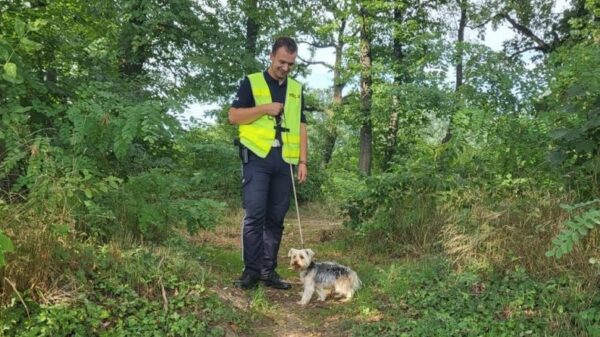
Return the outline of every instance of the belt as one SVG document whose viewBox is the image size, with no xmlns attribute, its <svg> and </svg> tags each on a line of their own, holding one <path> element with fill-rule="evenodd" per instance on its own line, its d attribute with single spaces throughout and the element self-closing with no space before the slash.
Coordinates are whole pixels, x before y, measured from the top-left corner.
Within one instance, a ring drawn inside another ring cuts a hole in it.
<svg viewBox="0 0 600 337">
<path fill-rule="evenodd" d="M 282 145 L 280 141 L 276 138 L 276 140 L 275 138 L 272 144 L 271 147 L 281 147 Z"/>
</svg>

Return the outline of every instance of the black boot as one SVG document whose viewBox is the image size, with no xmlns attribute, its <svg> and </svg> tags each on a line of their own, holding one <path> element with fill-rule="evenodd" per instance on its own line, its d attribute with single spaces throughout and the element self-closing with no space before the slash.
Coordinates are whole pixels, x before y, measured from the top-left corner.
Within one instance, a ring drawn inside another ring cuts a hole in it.
<svg viewBox="0 0 600 337">
<path fill-rule="evenodd" d="M 291 284 L 283 281 L 278 274 L 274 271 L 273 271 L 267 275 L 262 275 L 260 276 L 260 280 L 262 281 L 265 286 L 270 287 L 277 289 L 287 290 L 291 288 Z"/>
<path fill-rule="evenodd" d="M 249 270 L 245 269 L 243 273 L 242 274 L 240 279 L 234 281 L 234 285 L 239 288 L 241 288 L 245 290 L 249 289 L 253 289 L 257 287 L 259 280 L 259 274 L 256 272 Z"/>
</svg>

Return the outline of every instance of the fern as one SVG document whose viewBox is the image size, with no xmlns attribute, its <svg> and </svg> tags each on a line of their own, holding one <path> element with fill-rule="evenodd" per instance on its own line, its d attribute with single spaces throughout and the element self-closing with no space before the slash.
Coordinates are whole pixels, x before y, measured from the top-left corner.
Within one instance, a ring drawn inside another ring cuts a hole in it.
<svg viewBox="0 0 600 337">
<path fill-rule="evenodd" d="M 565 227 L 552 242 L 553 244 L 552 248 L 546 252 L 546 256 L 560 258 L 568 253 L 572 252 L 574 245 L 587 235 L 589 231 L 594 229 L 600 222 L 600 208 L 595 207 L 591 207 L 591 205 L 595 204 L 600 201 L 600 200 L 597 199 L 587 202 L 574 205 L 561 205 L 561 207 L 569 212 L 584 208 L 589 208 L 581 214 L 575 216 L 571 219 L 565 222 Z"/>
</svg>

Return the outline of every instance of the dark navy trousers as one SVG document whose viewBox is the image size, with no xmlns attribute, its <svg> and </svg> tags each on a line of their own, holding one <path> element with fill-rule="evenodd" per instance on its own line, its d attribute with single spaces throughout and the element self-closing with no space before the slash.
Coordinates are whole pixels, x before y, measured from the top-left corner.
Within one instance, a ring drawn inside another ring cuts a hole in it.
<svg viewBox="0 0 600 337">
<path fill-rule="evenodd" d="M 251 271 L 265 275 L 275 270 L 277 266 L 277 257 L 282 237 L 284 227 L 283 222 L 290 204 L 290 198 L 292 190 L 292 184 L 289 164 L 282 161 L 282 147 L 273 147 L 265 159 L 257 156 L 250 152 L 248 163 L 243 164 L 243 206 L 245 213 L 243 221 L 243 256 L 245 268 Z"/>
</svg>

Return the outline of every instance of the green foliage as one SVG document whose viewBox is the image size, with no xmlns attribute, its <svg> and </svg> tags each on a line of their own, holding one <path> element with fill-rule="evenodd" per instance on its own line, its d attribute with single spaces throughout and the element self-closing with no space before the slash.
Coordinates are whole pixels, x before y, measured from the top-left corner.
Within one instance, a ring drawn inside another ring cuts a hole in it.
<svg viewBox="0 0 600 337">
<path fill-rule="evenodd" d="M 194 189 L 182 177 L 159 170 L 151 170 L 130 178 L 124 185 L 122 190 L 109 201 L 110 208 L 114 209 L 117 222 L 125 225 L 124 233 L 131 233 L 149 240 L 158 242 L 167 239 L 178 228 L 186 228 L 190 234 L 194 234 L 201 228 L 212 228 L 217 222 L 225 206 L 223 203 L 204 198 L 197 198 Z M 111 234 L 106 232 L 100 234 Z"/>
<path fill-rule="evenodd" d="M 568 220 L 564 223 L 564 227 L 552 242 L 553 246 L 550 250 L 546 252 L 546 256 L 559 258 L 573 251 L 574 245 L 581 241 L 584 237 L 588 235 L 589 231 L 594 230 L 595 227 L 600 224 L 600 210 L 595 206 L 600 200 L 594 200 L 574 205 L 561 205 L 561 207 L 571 213 L 576 210 L 584 209 L 584 211 Z"/>
<path fill-rule="evenodd" d="M 182 46 L 197 39 L 198 17 L 191 13 L 195 5 L 185 0 L 175 2 L 164 8 L 153 2 L 139 8 L 132 2 L 125 5 L 133 13 L 126 13 L 121 21 L 122 10 L 109 3 L 94 5 L 74 0 L 30 7 L 16 2 L 4 8 L 0 22 L 0 61 L 9 71 L 8 75 L 13 81 L 0 80 L 0 191 L 10 197 L 26 198 L 40 214 L 61 209 L 74 219 L 78 228 L 104 239 L 131 231 L 134 235 L 157 241 L 164 240 L 175 228 L 184 227 L 191 233 L 214 225 L 223 206 L 213 199 L 226 199 L 219 195 L 220 185 L 204 186 L 204 181 L 195 180 L 175 149 L 180 141 L 181 129 L 176 119 L 166 112 L 180 109 L 185 102 L 174 84 L 164 79 L 164 72 L 174 68 L 177 61 L 163 54 L 175 45 Z M 171 25 L 173 21 L 196 27 L 193 31 L 183 30 Z M 218 172 L 216 168 L 222 160 L 211 162 L 212 168 L 204 176 Z M 139 61 L 146 62 L 145 69 L 132 73 Z M 160 36 L 153 41 L 148 35 Z"/>
<path fill-rule="evenodd" d="M 395 166 L 393 171 L 380 174 L 367 178 L 364 185 L 356 185 L 342 205 L 342 214 L 346 215 L 348 220 L 344 224 L 362 233 L 374 238 L 381 245 L 398 244 L 409 245 L 417 247 L 430 246 L 434 244 L 430 238 L 438 233 L 443 221 L 444 216 L 438 205 L 438 198 L 448 189 L 461 183 L 460 179 L 456 181 L 454 176 L 444 176 L 438 169 L 439 162 L 434 159 L 439 156 L 439 148 L 424 146 L 419 148 L 421 152 L 416 156 L 414 161 L 406 160 L 400 165 Z"/>
<path fill-rule="evenodd" d="M 103 82 L 89 82 L 77 89 L 77 100 L 66 111 L 67 122 L 72 125 L 72 133 L 61 140 L 72 146 L 73 151 L 79 155 L 85 155 L 99 159 L 105 157 L 105 163 L 115 164 L 110 161 L 106 162 L 112 155 L 119 161 L 132 160 L 136 163 L 145 164 L 137 156 L 144 154 L 142 158 L 152 155 L 158 154 L 153 147 L 167 145 L 160 143 L 173 137 L 173 133 L 177 131 L 177 125 L 173 118 L 164 113 L 165 105 L 158 100 L 148 99 L 141 102 L 130 94 L 123 94 L 121 85 Z M 102 169 L 110 170 L 110 166 Z"/>
<path fill-rule="evenodd" d="M 24 65 L 20 61 L 19 54 L 27 55 L 39 51 L 43 46 L 39 43 L 34 41 L 29 38 L 32 34 L 40 30 L 47 22 L 41 18 L 27 23 L 18 18 L 14 18 L 14 29 L 11 34 L 4 35 L 0 32 L 0 61 L 4 61 L 2 79 L 13 84 L 19 84 L 23 83 L 23 78 L 22 74 L 23 70 L 18 69 Z"/>
<path fill-rule="evenodd" d="M 556 64 L 551 82 L 552 94 L 544 100 L 546 104 L 559 106 L 558 111 L 553 114 L 556 127 L 551 134 L 554 148 L 550 158 L 553 164 L 568 170 L 573 181 L 586 195 L 587 200 L 597 197 L 598 190 L 595 183 L 600 175 L 600 165 L 597 154 L 600 147 L 600 81 L 600 48 L 597 37 L 600 31 L 598 25 L 589 23 L 583 17 L 570 20 L 574 30 L 574 43 L 570 43 L 553 54 L 551 61 Z M 599 5 L 589 2 L 585 6 L 591 11 Z"/>
<path fill-rule="evenodd" d="M 382 321 L 373 323 L 360 323 L 352 329 L 352 336 L 562 336 L 584 336 L 596 332 L 600 323 L 595 307 L 599 300 L 597 296 L 590 298 L 576 291 L 576 283 L 565 279 L 555 279 L 544 282 L 537 281 L 529 277 L 522 268 L 504 273 L 492 274 L 487 277 L 470 272 L 455 273 L 442 261 L 424 261 L 420 264 L 394 265 L 388 269 L 380 271 L 374 285 L 383 291 L 382 297 L 389 298 L 389 304 L 382 310 L 386 316 Z"/>
<path fill-rule="evenodd" d="M 228 129 L 217 126 L 213 127 L 199 127 L 192 130 L 178 141 L 177 145 L 180 167 L 183 175 L 189 176 L 190 182 L 196 194 L 200 197 L 213 199 L 231 203 L 239 201 L 241 174 L 240 168 L 241 166 L 237 149 L 233 144 L 233 135 L 227 133 Z"/>
<path fill-rule="evenodd" d="M 0 1 L 0 200 L 9 200 L 0 235 L 0 266 L 24 294 L 33 318 L 27 321 L 20 302 L 16 299 L 3 310 L 1 335 L 227 335 L 219 321 L 226 309 L 195 280 L 179 278 L 194 267 L 179 261 L 177 268 L 141 250 L 126 257 L 105 249 L 98 260 L 78 255 L 80 237 L 107 242 L 113 237 L 173 244 L 175 233 L 184 227 L 191 234 L 219 223 L 226 204 L 239 201 L 239 160 L 232 144 L 232 127 L 213 124 L 183 131 L 171 113 L 181 111 L 191 97 L 210 102 L 228 100 L 243 74 L 262 67 L 274 33 L 308 34 L 307 41 L 322 45 L 341 43 L 341 83 L 352 90 L 331 113 L 328 99 L 317 104 L 327 115 L 325 128 L 311 128 L 311 154 L 335 146 L 328 168 L 317 167 L 322 158 L 309 157 L 309 182 L 298 187 L 300 200 L 321 201 L 323 197 L 342 203 L 348 226 L 376 240 L 379 246 L 397 250 L 399 244 L 446 248 L 454 244 L 468 252 L 495 248 L 504 260 L 529 265 L 537 247 L 525 245 L 533 238 L 545 241 L 548 231 L 543 213 L 546 204 L 576 194 L 581 201 L 598 198 L 600 132 L 598 0 L 575 1 L 565 20 L 551 13 L 551 2 L 483 1 L 480 7 L 469 6 L 469 27 L 500 24 L 506 13 L 544 40 L 552 40 L 548 58 L 527 64 L 519 59 L 523 50 L 540 47 L 528 34 L 518 34 L 498 52 L 474 43 L 459 45 L 463 58 L 464 82 L 461 88 L 451 89 L 447 79 L 457 59 L 451 42 L 443 40 L 455 31 L 443 22 L 455 3 L 406 1 L 389 2 L 273 1 L 256 6 L 256 1 L 191 0 L 102 2 L 66 1 Z M 355 335 L 504 335 L 562 333 L 570 328 L 592 335 L 598 330 L 598 312 L 567 298 L 559 314 L 547 308 L 562 306 L 560 285 L 535 282 L 519 273 L 485 279 L 470 272 L 458 277 L 444 267 L 418 275 L 399 268 L 381 276 L 388 277 L 378 284 L 395 302 L 379 311 L 393 313 L 400 321 L 356 327 Z M 358 94 L 350 88 L 362 68 L 354 61 L 359 49 L 356 37 L 338 33 L 343 24 L 355 31 L 356 8 L 366 5 L 373 28 L 373 160 L 386 172 L 365 178 L 356 171 L 359 126 L 363 123 Z M 591 204 L 579 204 L 566 210 L 581 212 L 566 223 L 548 255 L 561 257 L 600 223 L 600 211 Z M 67 304 L 36 305 L 44 285 L 63 282 L 58 273 L 79 259 L 85 264 L 73 284 L 89 286 Z M 254 309 L 268 311 L 264 293 L 255 293 Z M 452 140 L 440 145 L 448 118 L 451 122 Z M 555 148 L 550 158 L 561 168 L 553 172 L 545 162 L 548 148 Z M 487 292 L 472 291 L 472 284 L 488 284 Z M 336 125 L 337 140 L 321 139 L 333 129 Z M 223 264 L 239 269 L 228 257 Z M 397 115 L 397 133 L 390 126 Z M 396 138 L 395 148 L 389 148 L 391 136 Z M 368 317 L 371 304 L 360 311 Z M 396 153 L 390 163 L 384 153 Z M 312 15 L 326 11 L 333 17 Z M 170 303 L 163 303 L 163 289 Z"/>
<path fill-rule="evenodd" d="M 0 228 L 0 268 L 1 268 L 6 265 L 5 254 L 5 253 L 9 253 L 14 251 L 14 246 L 12 242 L 9 237 L 5 235 L 3 231 Z"/>
<path fill-rule="evenodd" d="M 348 195 L 343 210 L 349 217 L 349 225 L 353 228 L 380 228 L 405 230 L 410 223 L 416 228 L 423 228 L 423 232 L 440 226 L 432 224 L 440 220 L 435 212 L 462 211 L 466 205 L 449 203 L 452 199 L 451 195 L 457 196 L 484 191 L 492 202 L 514 197 L 529 190 L 557 188 L 561 182 L 551 171 L 546 161 L 547 123 L 542 120 L 533 121 L 528 118 L 493 117 L 477 109 L 461 109 L 456 115 L 452 141 L 445 145 L 436 145 L 421 141 L 413 146 L 388 172 L 375 175 L 366 179 L 366 188 L 356 188 L 354 193 Z"/>
<path fill-rule="evenodd" d="M 243 316 L 227 307 L 214 295 L 207 291 L 205 280 L 205 271 L 194 258 L 192 250 L 184 246 L 174 250 L 152 252 L 144 248 L 121 251 L 109 246 L 105 246 L 98 250 L 83 250 L 88 254 L 80 257 L 80 270 L 75 273 L 85 287 L 80 289 L 78 294 L 68 302 L 43 305 L 36 304 L 26 297 L 30 319 L 26 314 L 20 301 L 16 298 L 9 304 L 0 308 L 0 335 L 5 336 L 207 336 L 222 336 L 230 325 L 240 326 L 246 324 Z"/>
<path fill-rule="evenodd" d="M 532 112 L 534 99 L 543 93 L 545 86 L 541 84 L 544 72 L 544 66 L 540 64 L 535 67 L 518 58 L 510 57 L 504 52 L 492 51 L 489 47 L 476 44 L 468 44 L 463 46 L 464 60 L 464 83 L 458 90 L 458 99 L 469 109 L 480 109 L 485 112 L 499 115 L 506 114 L 524 115 Z M 477 131 L 474 127 L 471 131 Z"/>
<path fill-rule="evenodd" d="M 297 169 L 294 170 L 294 177 L 297 191 L 298 195 L 298 200 L 302 202 L 314 202 L 318 201 L 323 200 L 324 197 L 322 189 L 322 186 L 327 178 L 326 173 L 319 166 L 317 161 L 308 163 L 308 178 L 303 184 L 299 184 L 297 178 Z"/>
</svg>

